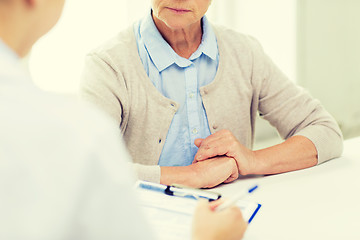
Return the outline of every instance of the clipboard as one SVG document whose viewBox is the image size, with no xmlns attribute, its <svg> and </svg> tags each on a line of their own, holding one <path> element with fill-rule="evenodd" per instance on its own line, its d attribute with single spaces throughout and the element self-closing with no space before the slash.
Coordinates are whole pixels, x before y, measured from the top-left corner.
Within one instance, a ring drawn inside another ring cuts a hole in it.
<svg viewBox="0 0 360 240">
<path fill-rule="evenodd" d="M 143 181 L 137 181 L 135 188 L 139 198 L 141 207 L 154 232 L 156 239 L 165 240 L 191 240 L 191 229 L 193 214 L 197 204 L 197 199 L 203 198 L 211 201 L 216 200 L 221 198 L 221 194 L 214 192 L 197 189 L 189 188 L 177 185 L 170 186 Z M 236 204 L 241 210 L 244 218 L 249 223 L 252 221 L 261 207 L 261 204 L 242 200 L 239 200 Z"/>
</svg>

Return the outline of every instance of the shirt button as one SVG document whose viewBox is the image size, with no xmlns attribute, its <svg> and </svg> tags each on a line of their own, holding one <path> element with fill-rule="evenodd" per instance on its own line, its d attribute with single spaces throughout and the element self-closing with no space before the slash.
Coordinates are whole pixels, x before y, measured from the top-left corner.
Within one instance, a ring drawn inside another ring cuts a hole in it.
<svg viewBox="0 0 360 240">
<path fill-rule="evenodd" d="M 190 93 L 189 96 L 190 100 L 191 99 L 194 97 L 194 93 Z"/>
<path fill-rule="evenodd" d="M 198 131 L 195 127 L 192 131 L 193 134 L 197 134 L 198 132 Z"/>
<path fill-rule="evenodd" d="M 205 95 L 209 92 L 207 91 L 209 90 L 205 89 L 203 90 L 202 91 L 202 95 Z"/>
</svg>

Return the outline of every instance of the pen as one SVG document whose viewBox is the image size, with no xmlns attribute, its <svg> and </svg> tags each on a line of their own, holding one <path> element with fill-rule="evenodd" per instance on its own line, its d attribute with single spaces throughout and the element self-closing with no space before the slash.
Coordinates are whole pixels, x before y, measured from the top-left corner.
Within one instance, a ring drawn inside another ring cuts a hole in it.
<svg viewBox="0 0 360 240">
<path fill-rule="evenodd" d="M 221 198 L 221 194 L 214 192 L 201 190 L 188 187 L 177 184 L 174 184 L 170 186 L 139 180 L 140 181 L 137 181 L 136 187 L 149 190 L 161 192 L 165 193 L 166 195 L 173 196 L 192 198 L 197 200 L 200 198 L 204 198 L 209 200 L 207 201 L 213 201 L 217 200 Z"/>
<path fill-rule="evenodd" d="M 244 190 L 236 194 L 232 197 L 230 198 L 222 204 L 217 207 L 216 210 L 217 211 L 221 211 L 229 207 L 233 206 L 236 202 L 237 201 L 242 198 L 248 194 L 253 192 L 254 190 L 258 188 L 258 186 L 256 185 L 251 188 L 247 190 Z"/>
<path fill-rule="evenodd" d="M 200 198 L 204 198 L 210 200 L 208 201 L 212 201 L 217 200 L 221 198 L 221 194 L 215 192 L 205 191 L 184 186 L 178 184 L 174 184 L 171 186 L 167 186 L 167 187 L 164 192 L 168 195 L 174 196 L 187 197 L 193 198 L 197 200 Z"/>
</svg>

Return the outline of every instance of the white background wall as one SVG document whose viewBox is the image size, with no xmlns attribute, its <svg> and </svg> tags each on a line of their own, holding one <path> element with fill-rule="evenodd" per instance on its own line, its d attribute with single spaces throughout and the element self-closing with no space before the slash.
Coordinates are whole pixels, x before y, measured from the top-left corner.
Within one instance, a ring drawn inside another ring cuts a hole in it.
<svg viewBox="0 0 360 240">
<path fill-rule="evenodd" d="M 30 70 L 37 85 L 43 89 L 56 92 L 69 93 L 76 93 L 79 84 L 80 74 L 83 64 L 85 54 L 100 43 L 114 35 L 119 29 L 123 27 L 123 23 L 127 21 L 127 14 L 125 1 L 113 0 L 71 0 L 66 2 L 63 14 L 58 24 L 34 46 L 30 58 Z"/>
<path fill-rule="evenodd" d="M 258 39 L 268 54 L 292 80 L 296 81 L 296 0 L 214 0 L 210 8 L 208 14 L 209 18 L 215 22 L 237 30 L 246 34 L 252 35 Z"/>
<path fill-rule="evenodd" d="M 339 123 L 342 129 L 345 138 L 348 138 L 360 135 L 360 28 L 360 0 L 299 0 L 298 11 L 298 60 L 298 82 L 309 90 L 311 94 L 320 100 L 326 108 L 336 119 Z"/>
</svg>

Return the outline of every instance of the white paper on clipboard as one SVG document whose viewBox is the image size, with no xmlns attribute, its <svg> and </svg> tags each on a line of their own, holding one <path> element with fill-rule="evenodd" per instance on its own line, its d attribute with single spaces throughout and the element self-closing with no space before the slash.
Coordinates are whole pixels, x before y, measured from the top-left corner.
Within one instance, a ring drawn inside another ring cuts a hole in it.
<svg viewBox="0 0 360 240">
<path fill-rule="evenodd" d="M 195 199 L 183 197 L 171 196 L 164 193 L 164 191 L 167 186 L 159 184 L 150 183 L 139 181 L 136 188 L 140 201 L 140 205 L 148 221 L 154 232 L 156 239 L 163 240 L 191 240 L 191 231 L 192 217 L 196 207 L 197 203 Z M 236 205 L 241 209 L 244 219 L 250 223 L 261 206 L 260 204 L 247 201 L 239 200 Z M 149 188 L 147 184 L 151 185 Z"/>
</svg>

